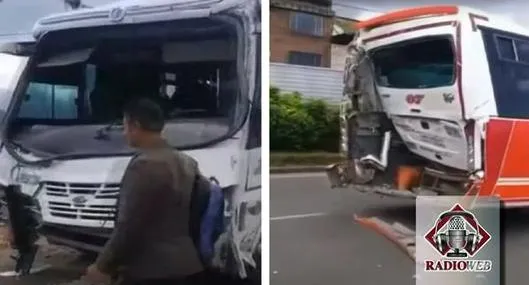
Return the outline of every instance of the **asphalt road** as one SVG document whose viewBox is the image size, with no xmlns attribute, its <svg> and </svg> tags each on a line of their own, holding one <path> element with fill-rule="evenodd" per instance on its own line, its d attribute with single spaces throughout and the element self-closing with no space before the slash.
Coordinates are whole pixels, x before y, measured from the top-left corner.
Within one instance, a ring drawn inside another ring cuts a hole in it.
<svg viewBox="0 0 529 285">
<path fill-rule="evenodd" d="M 0 285 L 91 285 L 80 279 L 86 268 L 92 261 L 71 250 L 65 248 L 44 246 L 37 256 L 35 268 L 39 268 L 42 265 L 48 265 L 47 269 L 19 279 L 12 277 L 1 277 L 5 272 L 12 271 L 14 267 L 13 263 L 9 258 L 7 250 L 0 250 Z M 235 285 L 256 285 L 250 281 L 234 280 L 225 276 L 221 276 L 209 274 L 201 274 L 201 282 L 196 284 Z"/>
<path fill-rule="evenodd" d="M 365 216 L 376 216 L 400 222 L 413 228 L 415 214 L 413 201 L 385 198 L 356 192 L 351 189 L 330 189 L 325 177 L 320 174 L 289 174 L 285 175 L 271 175 L 270 210 L 271 214 L 270 239 L 271 250 L 270 279 L 272 285 L 319 285 L 323 284 L 344 285 L 354 284 L 373 285 L 389 284 L 394 285 L 406 285 L 415 284 L 414 275 L 414 263 L 398 248 L 383 237 L 357 224 L 353 218 L 354 214 Z M 529 278 L 527 267 L 529 263 L 529 211 L 510 211 L 506 215 L 504 220 L 505 228 L 505 263 L 504 268 L 505 284 L 513 285 L 525 283 Z"/>
<path fill-rule="evenodd" d="M 11 277 L 0 277 L 0 284 L 5 285 L 49 285 L 70 284 L 74 281 L 79 279 L 90 262 L 82 258 L 74 251 L 64 248 L 43 245 L 36 258 L 34 269 L 38 269 L 43 266 L 47 266 L 46 270 L 18 279 Z M 11 250 L 3 248 L 0 252 L 0 270 L 2 274 L 14 270 L 14 262 L 9 257 Z"/>
</svg>

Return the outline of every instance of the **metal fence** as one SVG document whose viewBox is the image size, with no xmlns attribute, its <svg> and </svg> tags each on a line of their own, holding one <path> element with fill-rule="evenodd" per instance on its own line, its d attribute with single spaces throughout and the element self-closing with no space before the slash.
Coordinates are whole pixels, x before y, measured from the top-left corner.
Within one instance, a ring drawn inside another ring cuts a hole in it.
<svg viewBox="0 0 529 285">
<path fill-rule="evenodd" d="M 270 63 L 270 85 L 276 87 L 282 91 L 289 92 L 300 92 L 304 97 L 322 99 L 329 102 L 339 102 L 342 96 L 343 80 L 343 72 L 339 70 L 335 70 L 328 68 L 314 67 L 276 63 Z"/>
</svg>

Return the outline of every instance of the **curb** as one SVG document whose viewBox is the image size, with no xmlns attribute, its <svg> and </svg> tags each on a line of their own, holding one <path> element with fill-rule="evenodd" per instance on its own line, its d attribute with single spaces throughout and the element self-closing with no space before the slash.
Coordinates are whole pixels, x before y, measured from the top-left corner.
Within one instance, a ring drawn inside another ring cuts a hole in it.
<svg viewBox="0 0 529 285">
<path fill-rule="evenodd" d="M 270 173 L 294 173 L 313 172 L 324 172 L 327 167 L 327 165 L 323 166 L 324 165 L 316 165 L 312 166 L 290 166 L 274 167 L 270 167 Z"/>
</svg>

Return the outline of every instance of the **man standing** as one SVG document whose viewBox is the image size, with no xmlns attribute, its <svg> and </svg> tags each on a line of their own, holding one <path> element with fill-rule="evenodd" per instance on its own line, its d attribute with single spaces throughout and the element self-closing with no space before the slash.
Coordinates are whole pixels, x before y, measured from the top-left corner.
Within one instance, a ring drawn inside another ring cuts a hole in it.
<svg viewBox="0 0 529 285">
<path fill-rule="evenodd" d="M 164 121 L 163 111 L 157 104 L 147 99 L 140 99 L 125 107 L 123 120 L 124 132 L 130 146 L 138 149 L 139 153 L 130 162 L 123 177 L 118 205 L 117 221 L 112 235 L 94 264 L 87 269 L 85 279 L 93 284 L 109 282 L 111 276 L 117 284 L 131 285 L 153 284 L 187 284 L 186 278 L 203 270 L 198 253 L 193 243 L 189 230 L 190 199 L 195 179 L 199 172 L 197 162 L 185 154 L 174 151 L 161 137 Z"/>
</svg>

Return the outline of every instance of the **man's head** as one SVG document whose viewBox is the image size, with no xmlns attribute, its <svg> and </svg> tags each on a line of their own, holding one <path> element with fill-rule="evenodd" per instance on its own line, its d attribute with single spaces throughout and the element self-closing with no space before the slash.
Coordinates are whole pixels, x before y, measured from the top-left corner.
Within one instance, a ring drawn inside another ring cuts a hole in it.
<svg viewBox="0 0 529 285">
<path fill-rule="evenodd" d="M 164 124 L 164 116 L 163 111 L 157 103 L 151 100 L 144 98 L 138 99 L 131 102 L 125 106 L 123 119 L 124 131 L 125 136 L 130 146 L 135 147 L 141 147 L 155 139 L 160 137 Z"/>
</svg>

